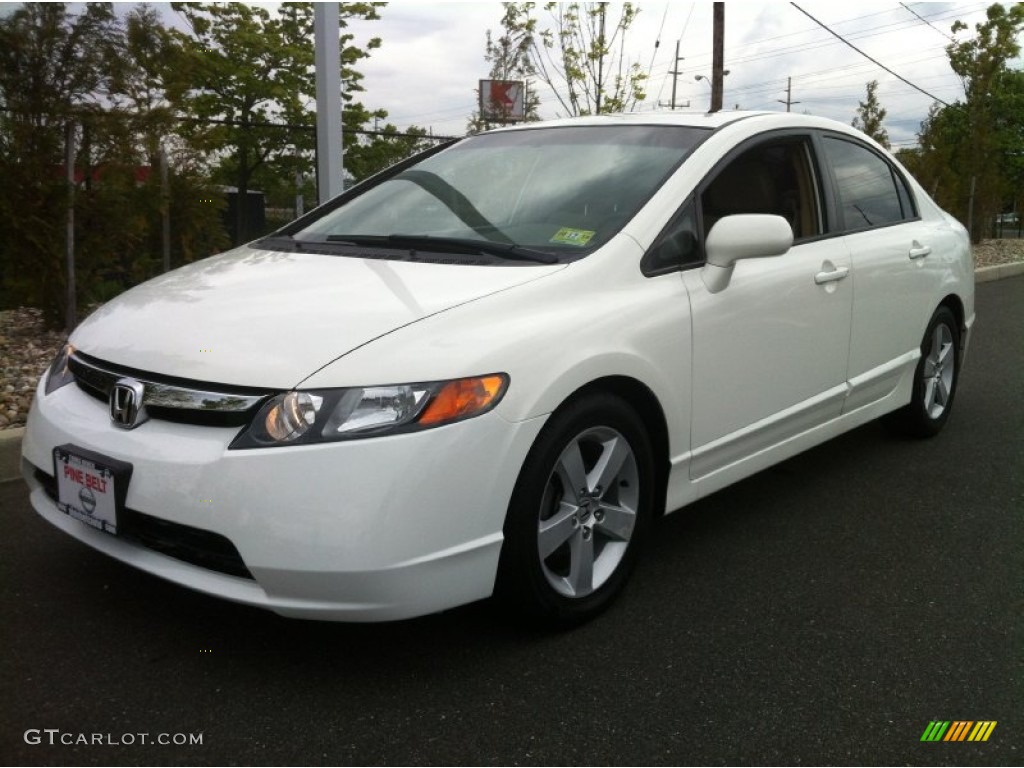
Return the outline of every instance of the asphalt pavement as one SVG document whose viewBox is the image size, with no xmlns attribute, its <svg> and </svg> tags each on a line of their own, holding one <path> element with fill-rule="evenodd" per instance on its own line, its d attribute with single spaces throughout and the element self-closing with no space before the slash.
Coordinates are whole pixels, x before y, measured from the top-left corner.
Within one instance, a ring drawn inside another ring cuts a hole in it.
<svg viewBox="0 0 1024 768">
<path fill-rule="evenodd" d="M 749 479 L 663 520 L 628 590 L 608 613 L 571 633 L 547 634 L 518 627 L 487 602 L 407 623 L 344 625 L 292 621 L 187 591 L 121 565 L 63 535 L 33 513 L 21 482 L 0 484 L 0 764 L 224 764 L 836 764 L 1021 765 L 1024 752 L 1024 277 L 978 286 L 978 320 L 952 419 L 938 438 L 920 442 L 895 439 L 873 423 Z M 997 721 L 987 742 L 921 742 L 921 735 L 932 721 Z"/>
</svg>

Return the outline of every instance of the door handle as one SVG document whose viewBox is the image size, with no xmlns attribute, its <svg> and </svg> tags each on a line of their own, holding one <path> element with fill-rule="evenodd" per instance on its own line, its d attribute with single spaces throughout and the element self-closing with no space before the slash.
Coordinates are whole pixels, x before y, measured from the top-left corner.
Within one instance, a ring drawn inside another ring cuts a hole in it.
<svg viewBox="0 0 1024 768">
<path fill-rule="evenodd" d="M 839 267 L 831 271 L 823 271 L 816 274 L 814 278 L 816 284 L 820 285 L 844 279 L 849 273 L 849 268 L 845 267 Z"/>
<path fill-rule="evenodd" d="M 927 246 L 922 246 L 916 239 L 912 244 L 911 248 L 909 251 L 909 257 L 911 260 L 921 258 L 928 256 L 931 252 L 931 248 Z"/>
</svg>

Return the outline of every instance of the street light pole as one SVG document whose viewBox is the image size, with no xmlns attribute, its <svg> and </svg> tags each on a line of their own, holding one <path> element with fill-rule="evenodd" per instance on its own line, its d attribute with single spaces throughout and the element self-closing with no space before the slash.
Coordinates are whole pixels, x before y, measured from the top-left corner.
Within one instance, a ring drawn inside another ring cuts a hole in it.
<svg viewBox="0 0 1024 768">
<path fill-rule="evenodd" d="M 712 101 L 714 97 L 714 88 L 712 79 L 700 74 L 698 74 L 693 77 L 696 82 L 704 82 L 711 88 L 712 94 Z M 722 77 L 726 76 L 730 74 L 730 70 L 724 70 L 721 74 Z M 717 110 L 709 109 L 709 113 Z M 713 107 L 713 100 L 712 105 Z"/>
<path fill-rule="evenodd" d="M 342 131 L 339 26 L 339 12 L 337 3 L 314 3 L 315 60 L 317 113 L 317 163 L 318 203 L 323 204 L 343 191 Z"/>
</svg>

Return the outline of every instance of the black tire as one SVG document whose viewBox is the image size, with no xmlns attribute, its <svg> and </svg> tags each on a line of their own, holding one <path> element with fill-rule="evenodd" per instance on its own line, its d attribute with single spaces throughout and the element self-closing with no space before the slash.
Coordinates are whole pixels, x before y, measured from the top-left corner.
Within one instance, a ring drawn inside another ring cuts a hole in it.
<svg viewBox="0 0 1024 768">
<path fill-rule="evenodd" d="M 569 403 L 553 415 L 540 433 L 522 468 L 512 496 L 504 528 L 504 540 L 495 593 L 530 618 L 552 627 L 571 627 L 590 619 L 605 609 L 626 584 L 651 523 L 655 477 L 651 445 L 643 421 L 624 401 L 608 393 L 594 393 Z"/>
<path fill-rule="evenodd" d="M 960 369 L 960 330 L 954 314 L 947 306 L 939 306 L 930 321 L 921 344 L 921 356 L 914 375 L 912 400 L 908 405 L 886 416 L 886 424 L 895 431 L 906 436 L 925 438 L 938 434 L 949 418 L 956 394 Z"/>
</svg>

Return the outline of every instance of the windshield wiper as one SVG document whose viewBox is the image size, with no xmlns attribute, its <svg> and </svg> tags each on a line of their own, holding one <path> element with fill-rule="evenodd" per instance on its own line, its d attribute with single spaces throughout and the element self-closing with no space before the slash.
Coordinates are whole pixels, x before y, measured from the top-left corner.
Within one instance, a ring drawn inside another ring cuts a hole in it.
<svg viewBox="0 0 1024 768">
<path fill-rule="evenodd" d="M 517 245 L 467 238 L 441 237 L 422 235 L 391 234 L 378 236 L 374 235 L 329 235 L 326 242 L 359 246 L 393 247 L 424 250 L 434 252 L 446 252 L 497 256 L 508 260 L 529 261 L 545 264 L 555 264 L 559 262 L 558 258 L 551 254 Z"/>
<path fill-rule="evenodd" d="M 873 226 L 874 223 L 868 216 L 861 207 L 857 204 L 853 204 L 852 206 L 863 218 L 869 226 Z"/>
<path fill-rule="evenodd" d="M 299 241 L 296 241 L 293 236 L 287 234 L 275 233 L 256 240 L 256 244 L 270 248 L 274 248 L 282 250 L 293 250 L 300 245 Z"/>
</svg>

